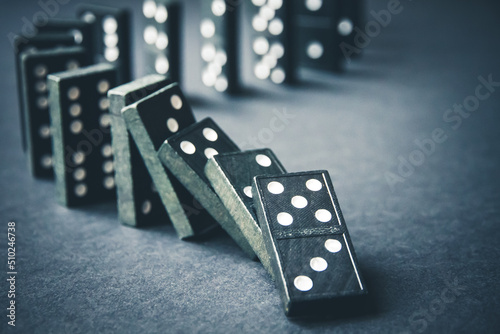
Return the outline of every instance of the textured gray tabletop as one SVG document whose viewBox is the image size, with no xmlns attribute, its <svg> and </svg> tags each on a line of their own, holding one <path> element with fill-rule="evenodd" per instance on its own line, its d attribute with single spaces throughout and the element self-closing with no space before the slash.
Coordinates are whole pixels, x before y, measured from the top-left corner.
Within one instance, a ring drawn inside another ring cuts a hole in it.
<svg viewBox="0 0 500 334">
<path fill-rule="evenodd" d="M 362 57 L 349 64 L 344 75 L 304 73 L 304 85 L 287 89 L 255 83 L 245 69 L 245 79 L 250 89 L 238 98 L 222 98 L 203 90 L 199 82 L 198 40 L 199 16 L 191 0 L 186 16 L 185 90 L 199 119 L 210 115 L 242 148 L 271 147 L 289 171 L 326 169 L 330 171 L 375 309 L 365 316 L 317 321 L 292 321 L 285 317 L 273 282 L 259 263 L 250 261 L 227 236 L 219 232 L 197 242 L 179 242 L 171 225 L 139 230 L 121 226 L 113 204 L 70 210 L 56 204 L 53 183 L 31 179 L 21 149 L 15 83 L 13 53 L 6 34 L 21 30 L 24 16 L 29 18 L 41 9 L 34 3 L 3 1 L 1 6 L 0 93 L 3 108 L 0 114 L 0 261 L 0 332 L 39 333 L 283 333 L 306 332 L 365 333 L 492 333 L 500 331 L 499 305 L 500 175 L 500 84 L 485 84 L 488 80 L 500 83 L 500 22 L 495 1 L 401 1 L 402 11 L 370 41 Z M 7 221 L 17 222 L 16 329 L 7 326 Z M 387 0 L 368 1 L 368 8 L 377 11 L 387 7 Z M 76 0 L 61 7 L 59 16 L 72 15 Z M 128 1 L 137 11 L 135 17 L 139 19 L 140 1 Z M 135 23 L 137 41 L 141 35 L 140 22 Z M 456 111 L 465 102 L 463 112 Z M 270 130 L 276 121 L 280 126 Z"/>
</svg>

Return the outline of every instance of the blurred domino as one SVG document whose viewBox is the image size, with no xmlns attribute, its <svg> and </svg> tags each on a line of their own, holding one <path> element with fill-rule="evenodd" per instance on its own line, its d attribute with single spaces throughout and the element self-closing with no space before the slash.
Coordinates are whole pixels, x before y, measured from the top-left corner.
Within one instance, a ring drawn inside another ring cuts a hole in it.
<svg viewBox="0 0 500 334">
<path fill-rule="evenodd" d="M 302 67 L 334 72 L 340 70 L 342 56 L 340 48 L 341 38 L 339 31 L 339 26 L 341 15 L 342 5 L 341 0 L 333 0 L 325 1 L 319 0 L 311 1 L 295 0 L 295 18 L 294 22 L 298 40 L 297 45 L 297 49 L 298 61 Z"/>
<path fill-rule="evenodd" d="M 131 33 L 131 20 L 129 11 L 125 9 L 86 4 L 80 4 L 77 9 L 77 14 L 79 18 L 91 25 L 91 32 L 94 43 L 93 48 L 95 63 L 106 62 L 115 65 L 118 70 L 118 84 L 129 82 L 131 79 L 131 42 L 132 38 Z"/>
<path fill-rule="evenodd" d="M 90 65 L 95 62 L 94 58 L 95 50 L 95 40 L 92 31 L 92 25 L 79 19 L 67 19 L 51 18 L 45 25 L 38 27 L 39 34 L 67 34 L 73 37 L 75 44 L 84 48 L 89 59 L 87 61 Z"/>
<path fill-rule="evenodd" d="M 160 222 L 168 222 L 169 219 L 151 178 L 137 147 L 126 127 L 126 123 L 121 114 L 122 109 L 172 83 L 163 76 L 157 75 L 151 75 L 112 89 L 108 93 L 110 103 L 112 138 L 112 145 L 114 156 L 115 174 L 117 190 L 119 220 L 125 224 L 138 227 L 149 225 Z"/>
<path fill-rule="evenodd" d="M 277 175 L 286 173 L 285 169 L 271 150 L 267 149 L 256 150 L 215 155 L 208 162 L 205 167 L 205 174 L 209 180 L 213 188 L 229 212 L 265 268 L 273 275 L 270 265 L 269 255 L 265 247 L 262 236 L 262 232 L 257 219 L 253 202 L 251 186 L 254 177 L 260 175 Z"/>
<path fill-rule="evenodd" d="M 356 35 L 354 28 L 357 27 L 361 30 L 364 26 L 364 0 L 341 0 L 342 5 L 340 19 L 339 18 L 338 31 L 341 36 L 341 40 L 347 44 L 354 47 L 356 46 L 354 39 Z M 355 53 L 352 56 L 360 55 Z"/>
<path fill-rule="evenodd" d="M 53 167 L 52 146 L 51 139 L 52 135 L 49 111 L 48 89 L 47 82 L 47 75 L 51 73 L 75 69 L 81 66 L 85 66 L 88 61 L 84 50 L 80 47 L 72 47 L 68 48 L 60 48 L 45 50 L 30 49 L 21 54 L 20 64 L 22 88 L 21 93 L 23 101 L 23 117 L 29 170 L 34 177 L 41 178 L 53 178 Z"/>
<path fill-rule="evenodd" d="M 99 64 L 72 71 L 58 73 L 49 75 L 50 110 L 53 133 L 54 167 L 56 178 L 56 191 L 58 202 L 66 206 L 76 206 L 113 200 L 116 196 L 113 157 L 111 144 L 108 90 L 116 85 L 117 79 L 117 72 L 115 67 L 109 64 Z"/>
<path fill-rule="evenodd" d="M 182 5 L 182 1 L 176 0 L 145 0 L 143 3 L 143 15 L 145 19 L 144 30 L 142 31 L 144 50 L 146 58 L 147 74 L 155 73 L 165 75 L 174 82 L 180 82 L 181 78 L 180 68 L 181 66 L 181 47 L 180 40 Z"/>
<path fill-rule="evenodd" d="M 238 50 L 239 48 L 239 25 L 238 18 L 240 5 L 230 0 L 200 0 L 201 4 L 202 20 L 200 26 L 201 35 L 203 39 L 201 52 L 201 56 L 203 61 L 202 78 L 203 84 L 208 87 L 212 87 L 219 92 L 223 92 L 234 93 L 238 91 L 239 85 Z"/>
<path fill-rule="evenodd" d="M 161 89 L 141 100 L 123 109 L 122 115 L 128 129 L 141 155 L 174 227 L 178 235 L 181 239 L 198 236 L 207 232 L 217 226 L 207 213 L 194 199 L 192 195 L 182 186 L 172 174 L 167 171 L 158 158 L 157 153 L 162 143 L 168 138 L 191 125 L 195 122 L 194 115 L 179 87 L 176 83 Z"/>
<path fill-rule="evenodd" d="M 47 34 L 40 34 L 30 38 L 25 38 L 18 35 L 14 40 L 14 52 L 16 71 L 17 88 L 19 111 L 21 126 L 21 137 L 23 150 L 26 151 L 26 135 L 24 115 L 24 109 L 21 62 L 21 55 L 24 51 L 31 50 L 37 50 L 50 49 L 60 47 L 76 46 L 74 37 L 70 34 L 52 33 Z"/>
<path fill-rule="evenodd" d="M 225 133 L 210 118 L 206 118 L 167 139 L 161 146 L 158 155 L 161 161 L 169 170 L 186 188 L 195 198 L 249 256 L 254 258 L 255 254 L 250 245 L 217 195 L 211 187 L 209 182 L 204 173 L 204 169 L 208 159 L 220 153 L 225 153 L 239 151 L 239 149 Z"/>
<path fill-rule="evenodd" d="M 295 53 L 296 43 L 296 37 L 293 31 L 293 15 L 294 5 L 292 1 L 274 0 L 252 0 L 249 4 L 249 8 L 251 24 L 251 46 L 254 56 L 254 63 L 252 67 L 252 71 L 257 78 L 263 80 L 269 79 L 276 84 L 289 83 L 293 83 L 296 79 L 296 69 L 297 61 Z"/>
<path fill-rule="evenodd" d="M 315 315 L 324 313 L 335 314 L 355 305 L 367 293 L 364 281 L 359 272 L 356 256 L 329 175 L 327 171 L 313 171 L 274 176 L 256 176 L 253 185 L 253 198 L 266 246 L 271 258 L 271 263 L 277 284 L 280 290 L 285 312 L 289 316 Z"/>
</svg>

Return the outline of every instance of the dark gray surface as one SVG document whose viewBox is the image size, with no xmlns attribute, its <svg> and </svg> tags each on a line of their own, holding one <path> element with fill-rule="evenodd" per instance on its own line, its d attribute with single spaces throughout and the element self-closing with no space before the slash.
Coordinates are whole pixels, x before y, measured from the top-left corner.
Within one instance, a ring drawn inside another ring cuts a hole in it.
<svg viewBox="0 0 500 334">
<path fill-rule="evenodd" d="M 499 220 L 500 88 L 454 131 L 443 119 L 444 112 L 474 93 L 480 75 L 500 81 L 499 11 L 494 1 L 418 1 L 403 1 L 404 10 L 369 45 L 364 56 L 349 65 L 347 73 L 335 76 L 307 74 L 308 86 L 284 89 L 253 85 L 253 94 L 227 100 L 201 91 L 197 43 L 198 14 L 188 11 L 186 67 L 190 67 L 186 84 L 198 119 L 211 115 L 240 146 L 253 149 L 249 137 L 261 135 L 261 146 L 271 147 L 289 171 L 326 169 L 330 171 L 376 311 L 363 317 L 326 321 L 291 321 L 283 315 L 277 290 L 260 264 L 249 260 L 226 235 L 216 235 L 199 242 L 179 242 L 171 225 L 140 230 L 121 226 L 112 204 L 72 210 L 56 205 L 53 183 L 31 179 L 21 149 L 14 76 L 14 60 L 5 34 L 21 30 L 23 15 L 29 18 L 40 8 L 21 2 L 2 1 L 1 75 L 0 90 L 3 109 L 0 115 L 0 220 L 0 263 L 6 261 L 6 232 L 8 219 L 17 221 L 18 286 L 16 331 L 20 333 L 136 332 L 203 333 L 368 332 L 391 333 L 414 332 L 492 333 L 499 330 Z M 398 156 L 408 157 L 416 147 L 413 140 L 428 138 L 435 128 L 442 128 L 448 137 L 405 181 L 391 190 L 385 179 L 385 172 L 397 172 Z M 285 110 L 295 117 L 271 138 L 265 137 L 275 110 Z M 0 272 L 0 329 L 6 332 L 7 283 Z M 459 285 L 455 299 L 445 293 L 448 284 Z M 378 10 L 386 6 L 386 0 L 369 1 L 369 7 Z M 74 12 L 75 0 L 62 8 L 61 15 Z M 426 320 L 419 312 L 426 311 L 439 313 Z M 140 2 L 130 2 L 140 9 Z M 443 293 L 447 302 L 439 301 Z"/>
</svg>

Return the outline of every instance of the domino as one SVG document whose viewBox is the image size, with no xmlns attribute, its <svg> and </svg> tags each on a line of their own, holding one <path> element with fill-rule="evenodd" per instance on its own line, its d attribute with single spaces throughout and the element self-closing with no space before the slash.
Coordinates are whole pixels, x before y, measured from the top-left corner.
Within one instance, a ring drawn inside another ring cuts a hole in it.
<svg viewBox="0 0 500 334">
<path fill-rule="evenodd" d="M 181 39 L 180 34 L 181 30 L 182 2 L 178 0 L 144 0 L 143 5 L 144 28 L 143 33 L 143 44 L 146 61 L 146 70 L 147 74 L 160 74 L 166 76 L 175 82 L 181 82 L 181 76 L 180 70 L 181 66 Z"/>
<path fill-rule="evenodd" d="M 142 157 L 170 219 L 179 237 L 183 239 L 199 236 L 213 229 L 217 225 L 195 200 L 192 196 L 162 164 L 158 158 L 157 153 L 161 145 L 166 139 L 193 124 L 195 120 L 192 109 L 176 83 L 167 86 L 123 109 L 122 116 L 129 131 Z"/>
<path fill-rule="evenodd" d="M 205 174 L 213 188 L 256 254 L 265 268 L 272 274 L 268 252 L 265 247 L 260 226 L 257 219 L 252 198 L 252 192 L 251 187 L 254 177 L 260 175 L 277 175 L 286 173 L 285 169 L 270 149 L 261 149 L 249 151 L 230 153 L 216 155 L 209 159 L 205 167 Z"/>
<path fill-rule="evenodd" d="M 274 176 L 258 176 L 253 179 L 253 198 L 266 247 L 270 255 L 272 268 L 280 291 L 285 312 L 289 316 L 299 316 L 323 314 L 323 313 L 334 314 L 359 303 L 367 293 L 366 286 L 359 270 L 355 252 L 335 194 L 331 180 L 327 171 L 313 171 Z"/>
<path fill-rule="evenodd" d="M 325 71 L 336 72 L 340 70 L 342 57 L 340 46 L 341 40 L 341 36 L 338 28 L 340 23 L 342 6 L 341 0 L 331 0 L 327 1 L 317 0 L 296 0 L 295 18 L 294 22 L 298 40 L 297 47 L 297 52 L 298 62 L 302 67 L 321 70 Z"/>
<path fill-rule="evenodd" d="M 87 23 L 91 25 L 91 31 L 94 42 L 93 50 L 94 54 L 94 61 L 97 63 L 104 62 L 112 64 L 116 66 L 118 70 L 118 83 L 125 83 L 131 81 L 131 47 L 130 42 L 132 38 L 131 33 L 131 20 L 129 11 L 125 9 L 86 4 L 80 4 L 77 8 L 77 16 Z"/>
<path fill-rule="evenodd" d="M 107 93 L 110 101 L 112 145 L 114 155 L 115 173 L 117 192 L 117 202 L 119 218 L 123 224 L 131 226 L 140 227 L 169 221 L 166 211 L 137 147 L 127 129 L 125 121 L 122 116 L 121 112 L 123 108 L 137 101 L 172 83 L 163 76 L 157 75 L 151 75 L 112 89 Z"/>
<path fill-rule="evenodd" d="M 364 22 L 364 17 L 363 13 L 364 9 L 364 0 L 341 0 L 342 4 L 340 17 L 338 25 L 338 31 L 341 36 L 341 41 L 349 45 L 354 46 L 356 45 L 354 39 L 356 34 L 355 33 L 354 28 L 357 27 L 359 28 L 364 27 L 363 20 Z M 354 53 L 353 56 L 360 55 L 355 53 Z"/>
<path fill-rule="evenodd" d="M 217 195 L 211 187 L 209 182 L 203 171 L 208 160 L 216 154 L 240 151 L 236 145 L 217 125 L 212 119 L 207 118 L 177 133 L 169 138 L 162 144 L 158 153 L 158 157 L 163 164 L 208 212 L 249 256 L 255 259 L 255 254 L 250 245 Z"/>
<path fill-rule="evenodd" d="M 239 89 L 239 73 L 238 62 L 239 34 L 239 25 L 238 18 L 240 5 L 231 0 L 212 0 L 210 1 L 201 1 L 201 8 L 202 18 L 200 26 L 200 30 L 203 41 L 202 44 L 201 57 L 203 61 L 202 81 L 205 86 L 214 88 L 218 92 L 236 93 Z"/>
<path fill-rule="evenodd" d="M 51 121 L 53 132 L 54 168 L 56 179 L 56 192 L 58 202 L 65 206 L 72 207 L 108 201 L 116 199 L 113 157 L 111 144 L 108 90 L 116 85 L 117 79 L 117 71 L 115 67 L 109 64 L 99 64 L 72 71 L 61 72 L 49 75 L 48 79 Z"/>
<path fill-rule="evenodd" d="M 22 112 L 23 116 L 27 157 L 29 170 L 34 177 L 39 178 L 53 178 L 53 159 L 51 138 L 52 134 L 50 121 L 47 79 L 48 74 L 61 71 L 75 69 L 81 66 L 87 65 L 87 60 L 85 52 L 81 47 L 72 47 L 70 48 L 60 48 L 45 50 L 39 50 L 33 49 L 23 52 L 20 57 L 21 83 L 22 88 L 21 92 L 23 103 L 23 108 Z"/>
<path fill-rule="evenodd" d="M 252 0 L 249 4 L 249 9 L 251 20 L 251 29 L 252 33 L 251 41 L 254 58 L 253 71 L 254 75 L 259 79 L 264 80 L 271 80 L 274 84 L 291 83 L 296 82 L 296 74 L 297 60 L 295 48 L 297 43 L 295 34 L 293 30 L 293 20 L 294 6 L 291 1 L 275 0 Z"/>
<path fill-rule="evenodd" d="M 53 18 L 48 20 L 47 24 L 39 27 L 38 30 L 39 34 L 67 34 L 73 37 L 75 44 L 85 49 L 87 56 L 91 59 L 87 61 L 90 64 L 94 63 L 95 45 L 95 40 L 92 31 L 92 25 L 79 19 L 65 19 Z"/>
<path fill-rule="evenodd" d="M 26 151 L 26 131 L 24 127 L 25 122 L 24 117 L 25 110 L 24 112 L 23 90 L 22 81 L 21 58 L 21 54 L 25 51 L 30 49 L 33 50 L 41 50 L 67 46 L 76 46 L 74 36 L 67 34 L 41 34 L 31 38 L 25 38 L 18 35 L 14 40 L 14 52 L 16 72 L 16 77 L 20 120 L 21 126 L 21 135 L 23 151 Z"/>
</svg>

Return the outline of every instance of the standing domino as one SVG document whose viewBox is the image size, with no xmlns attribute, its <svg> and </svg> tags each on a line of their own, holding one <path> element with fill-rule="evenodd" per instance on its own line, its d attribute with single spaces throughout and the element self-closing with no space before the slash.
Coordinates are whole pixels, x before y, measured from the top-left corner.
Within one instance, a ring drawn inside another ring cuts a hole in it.
<svg viewBox="0 0 500 334">
<path fill-rule="evenodd" d="M 47 24 L 38 27 L 39 35 L 46 34 L 66 34 L 73 37 L 74 43 L 75 44 L 85 49 L 89 64 L 94 64 L 95 40 L 92 31 L 92 26 L 91 24 L 78 19 L 68 19 L 52 18 L 47 21 Z"/>
<path fill-rule="evenodd" d="M 253 73 L 259 79 L 263 80 L 270 79 L 274 84 L 293 83 L 296 79 L 296 71 L 297 59 L 295 54 L 296 42 L 296 37 L 293 31 L 293 19 L 294 5 L 293 1 L 271 0 L 255 0 L 253 1 L 248 1 L 250 8 L 252 36 L 250 43 L 254 54 L 255 61 L 253 67 Z"/>
<path fill-rule="evenodd" d="M 200 30 L 203 40 L 201 55 L 203 62 L 203 68 L 201 77 L 204 85 L 208 87 L 212 87 L 219 92 L 223 92 L 234 93 L 238 91 L 239 85 L 238 50 L 239 52 L 239 24 L 238 19 L 240 6 L 231 0 L 200 0 L 201 4 L 202 20 L 200 26 Z"/>
<path fill-rule="evenodd" d="M 357 50 L 351 54 L 352 56 L 356 56 L 360 55 L 362 49 L 355 48 L 356 44 L 355 39 L 357 34 L 355 29 L 362 29 L 364 26 L 364 14 L 365 0 L 341 0 L 342 4 L 341 15 L 338 26 L 338 30 L 342 40 L 340 47 L 345 52 L 350 52 L 353 50 Z"/>
<path fill-rule="evenodd" d="M 342 57 L 340 48 L 341 36 L 338 28 L 340 20 L 342 7 L 341 0 L 315 1 L 295 1 L 296 12 L 294 23 L 298 41 L 297 44 L 297 52 L 300 65 L 306 68 L 318 69 L 318 70 L 334 72 L 340 70 Z"/>
<path fill-rule="evenodd" d="M 116 197 L 113 158 L 111 143 L 108 90 L 116 85 L 117 79 L 117 72 L 115 67 L 109 64 L 99 64 L 76 70 L 58 73 L 49 75 L 50 107 L 51 121 L 53 132 L 54 167 L 56 178 L 56 192 L 59 203 L 66 206 L 75 206 L 112 200 Z"/>
<path fill-rule="evenodd" d="M 14 39 L 14 48 L 18 98 L 19 110 L 21 126 L 22 146 L 24 151 L 26 151 L 26 133 L 24 115 L 23 86 L 22 78 L 21 57 L 22 53 L 30 49 L 33 50 L 37 50 L 50 49 L 58 47 L 64 47 L 75 46 L 75 40 L 73 36 L 69 34 L 59 33 L 49 33 L 37 35 L 31 38 L 26 38 L 18 36 Z"/>
<path fill-rule="evenodd" d="M 84 4 L 80 4 L 77 10 L 77 14 L 79 18 L 91 25 L 91 32 L 94 43 L 93 48 L 93 55 L 95 62 L 106 62 L 115 65 L 118 71 L 118 84 L 125 83 L 131 80 L 131 54 L 132 52 L 130 43 L 132 39 L 131 32 L 131 20 L 129 11 L 125 9 L 96 5 Z"/>
<path fill-rule="evenodd" d="M 51 73 L 75 69 L 80 66 L 84 66 L 88 61 L 84 50 L 80 47 L 70 47 L 68 48 L 58 48 L 46 50 L 28 50 L 21 54 L 21 72 L 23 108 L 23 115 L 28 162 L 29 169 L 34 177 L 43 178 L 53 178 L 53 168 L 52 145 L 51 141 L 52 135 L 49 111 L 47 76 Z"/>
<path fill-rule="evenodd" d="M 145 0 L 143 3 L 143 13 L 145 20 L 144 30 L 142 31 L 144 50 L 146 60 L 147 74 L 154 73 L 164 75 L 175 82 L 181 82 L 181 39 L 180 35 L 181 29 L 182 1 L 178 0 Z"/>
</svg>

